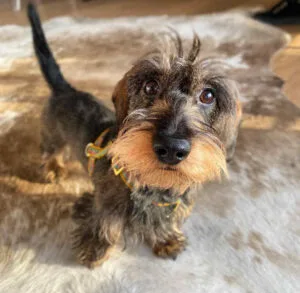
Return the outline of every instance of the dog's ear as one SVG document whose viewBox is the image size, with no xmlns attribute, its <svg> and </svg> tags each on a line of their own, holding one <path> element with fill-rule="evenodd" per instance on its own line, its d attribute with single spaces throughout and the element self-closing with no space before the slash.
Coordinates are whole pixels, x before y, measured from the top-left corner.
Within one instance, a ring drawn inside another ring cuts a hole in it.
<svg viewBox="0 0 300 293">
<path fill-rule="evenodd" d="M 232 132 L 230 136 L 229 134 L 229 141 L 227 141 L 226 148 L 226 158 L 227 162 L 231 161 L 234 155 L 235 151 L 238 134 L 242 119 L 242 107 L 240 102 L 238 101 L 236 101 L 236 112 L 234 121 L 232 121 Z"/>
<path fill-rule="evenodd" d="M 112 100 L 115 108 L 117 125 L 120 126 L 126 117 L 128 113 L 129 103 L 129 101 L 127 89 L 127 75 L 125 75 L 117 84 L 115 88 L 112 96 Z"/>
</svg>

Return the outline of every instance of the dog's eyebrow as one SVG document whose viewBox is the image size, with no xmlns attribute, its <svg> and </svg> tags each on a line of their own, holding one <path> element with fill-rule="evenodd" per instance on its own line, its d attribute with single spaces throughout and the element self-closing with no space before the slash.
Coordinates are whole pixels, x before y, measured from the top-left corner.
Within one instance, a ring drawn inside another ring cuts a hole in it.
<svg viewBox="0 0 300 293">
<path fill-rule="evenodd" d="M 182 40 L 177 30 L 172 27 L 168 27 L 173 34 L 169 33 L 171 34 L 169 35 L 175 46 L 177 50 L 177 54 L 179 58 L 183 58 L 183 47 Z"/>
<path fill-rule="evenodd" d="M 183 41 L 180 35 L 177 30 L 172 27 L 168 27 L 171 32 L 170 34 L 170 38 L 173 42 L 177 51 L 177 57 L 180 58 L 184 58 L 183 45 Z M 196 59 L 199 54 L 201 46 L 201 44 L 199 36 L 194 32 L 192 46 L 187 56 L 186 60 L 193 63 Z"/>
<path fill-rule="evenodd" d="M 188 57 L 188 61 L 193 62 L 194 62 L 199 54 L 201 46 L 201 42 L 199 37 L 195 32 L 194 35 L 192 47 L 189 53 Z"/>
<path fill-rule="evenodd" d="M 155 69 L 160 69 L 161 65 L 161 61 L 157 55 L 149 55 L 148 58 L 146 58 L 142 61 L 149 64 L 155 67 Z"/>
<path fill-rule="evenodd" d="M 158 51 L 160 50 L 154 50 L 144 55 L 135 62 L 134 62 L 133 66 L 135 67 L 136 65 L 138 68 L 145 67 L 151 67 L 152 70 L 157 70 L 157 71 L 161 69 L 161 53 Z M 142 69 L 145 70 L 145 68 Z"/>
<path fill-rule="evenodd" d="M 224 84 L 224 80 L 228 78 L 224 75 L 209 75 L 209 74 L 203 78 L 203 82 L 208 84 L 212 83 L 217 85 L 220 84 Z"/>
<path fill-rule="evenodd" d="M 206 57 L 204 58 L 199 60 L 193 65 L 196 71 L 200 72 L 202 77 L 202 80 L 209 83 L 210 81 L 221 82 L 225 82 L 225 80 L 229 80 L 228 73 L 228 69 L 230 69 L 230 67 L 222 60 L 217 58 L 211 57 Z"/>
<path fill-rule="evenodd" d="M 205 70 L 213 72 L 224 72 L 224 73 L 228 70 L 232 69 L 232 66 L 231 66 L 223 60 L 213 55 L 209 56 L 207 56 L 198 60 L 196 64 L 201 66 L 200 67 L 204 70 Z"/>
<path fill-rule="evenodd" d="M 171 45 L 166 48 L 170 51 L 167 53 L 160 48 L 157 48 L 147 53 L 140 58 L 135 64 L 136 64 L 142 61 L 147 61 L 151 63 L 158 68 L 161 68 L 163 61 L 167 57 L 169 64 L 171 61 L 171 59 L 177 58 L 189 62 L 194 63 L 198 56 L 200 52 L 201 46 L 201 42 L 199 37 L 195 32 L 194 34 L 191 48 L 187 55 L 184 58 L 183 40 L 177 30 L 171 27 L 167 28 L 171 31 L 167 35 L 173 44 L 173 50 Z"/>
</svg>

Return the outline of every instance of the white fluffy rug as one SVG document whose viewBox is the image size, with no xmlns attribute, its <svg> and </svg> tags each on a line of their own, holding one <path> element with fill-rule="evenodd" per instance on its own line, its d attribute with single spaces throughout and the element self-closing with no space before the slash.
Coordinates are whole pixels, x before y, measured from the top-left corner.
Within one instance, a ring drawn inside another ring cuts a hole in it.
<svg viewBox="0 0 300 293">
<path fill-rule="evenodd" d="M 146 51 L 154 35 L 171 23 L 185 38 L 190 39 L 194 29 L 201 37 L 203 44 L 203 52 L 213 52 L 233 67 L 230 72 L 239 82 L 245 117 L 238 141 L 236 156 L 230 166 L 231 181 L 219 185 L 211 184 L 199 193 L 198 204 L 183 228 L 189 239 L 187 250 L 174 261 L 155 258 L 146 246 L 129 247 L 124 251 L 117 252 L 101 267 L 91 270 L 76 264 L 70 250 L 69 235 L 71 225 L 70 210 L 72 203 L 82 192 L 92 187 L 77 163 L 69 163 L 70 176 L 59 184 L 44 183 L 40 175 L 39 134 L 39 116 L 48 92 L 33 55 L 29 28 L 14 26 L 0 27 L 0 255 L 0 293 L 66 293 L 70 292 L 137 293 L 296 293 L 300 292 L 300 135 L 299 110 L 281 93 L 282 81 L 273 75 L 268 67 L 271 56 L 288 42 L 288 36 L 281 31 L 255 22 L 236 12 L 195 17 L 161 17 L 97 20 L 58 18 L 45 23 L 46 34 L 67 78 L 78 88 L 89 91 L 109 102 L 110 94 L 115 83 L 129 67 L 133 60 Z"/>
</svg>

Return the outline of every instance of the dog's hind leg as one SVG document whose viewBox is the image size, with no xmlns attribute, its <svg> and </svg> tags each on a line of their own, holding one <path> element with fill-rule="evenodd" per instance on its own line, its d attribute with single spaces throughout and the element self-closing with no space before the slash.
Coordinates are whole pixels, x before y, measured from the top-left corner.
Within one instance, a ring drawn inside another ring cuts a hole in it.
<svg viewBox="0 0 300 293">
<path fill-rule="evenodd" d="M 56 123 L 50 123 L 50 121 L 44 121 L 41 133 L 41 139 L 40 148 L 42 156 L 42 165 L 44 173 L 44 177 L 47 181 L 52 182 L 56 182 L 60 179 L 66 177 L 67 173 L 64 162 L 64 154 L 65 156 L 64 150 L 66 145 L 66 141 L 61 137 L 59 130 L 56 126 Z M 44 115 L 43 120 L 49 120 L 44 113 Z"/>
<path fill-rule="evenodd" d="M 101 212 L 96 210 L 94 194 L 85 193 L 75 204 L 73 210 L 73 218 L 77 226 L 73 231 L 72 237 L 73 243 L 73 249 L 75 252 L 78 262 L 90 268 L 93 268 L 100 265 L 109 258 L 110 251 L 113 249 L 121 234 L 114 227 L 114 223 L 110 222 L 107 218 L 101 216 Z"/>
</svg>

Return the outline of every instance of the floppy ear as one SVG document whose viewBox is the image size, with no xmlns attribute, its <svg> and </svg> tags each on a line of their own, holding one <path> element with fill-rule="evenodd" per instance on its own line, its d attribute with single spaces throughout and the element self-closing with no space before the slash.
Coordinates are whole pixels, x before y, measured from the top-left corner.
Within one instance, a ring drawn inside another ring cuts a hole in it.
<svg viewBox="0 0 300 293">
<path fill-rule="evenodd" d="M 115 108 L 116 118 L 118 128 L 121 124 L 122 124 L 128 113 L 129 103 L 127 88 L 127 76 L 125 75 L 117 84 L 115 88 L 112 96 L 112 100 Z"/>
<path fill-rule="evenodd" d="M 236 113 L 235 118 L 233 122 L 233 129 L 232 134 L 230 140 L 227 144 L 226 149 L 226 158 L 227 162 L 231 161 L 234 155 L 235 151 L 236 143 L 240 126 L 241 125 L 242 117 L 242 107 L 240 102 L 238 100 L 236 103 Z"/>
</svg>

